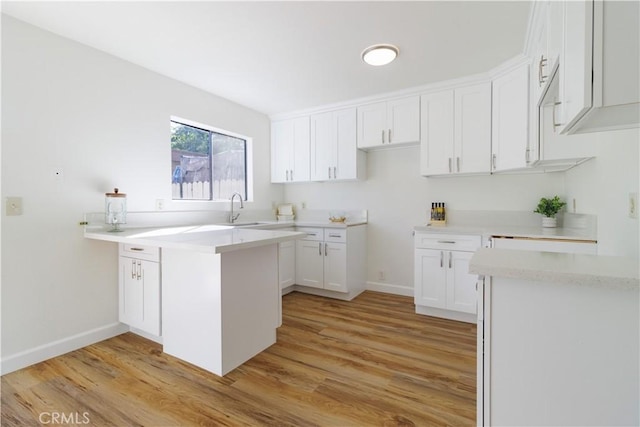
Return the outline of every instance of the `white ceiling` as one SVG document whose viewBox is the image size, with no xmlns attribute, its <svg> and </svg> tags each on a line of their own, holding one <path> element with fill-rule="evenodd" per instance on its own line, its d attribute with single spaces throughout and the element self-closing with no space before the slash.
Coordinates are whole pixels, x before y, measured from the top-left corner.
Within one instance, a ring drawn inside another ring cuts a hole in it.
<svg viewBox="0 0 640 427">
<path fill-rule="evenodd" d="M 136 2 L 56 2 L 2 1 L 2 12 L 32 24 L 114 55 L 162 74 L 268 114 L 280 113 L 363 97 L 483 72 L 522 52 L 531 3 L 516 1 L 463 1 L 293 2 L 217 2 L 209 1 L 187 2 L 150 1 Z M 369 67 L 360 60 L 361 50 L 374 43 L 390 43 L 399 46 L 400 55 L 394 63 L 385 67 Z"/>
</svg>

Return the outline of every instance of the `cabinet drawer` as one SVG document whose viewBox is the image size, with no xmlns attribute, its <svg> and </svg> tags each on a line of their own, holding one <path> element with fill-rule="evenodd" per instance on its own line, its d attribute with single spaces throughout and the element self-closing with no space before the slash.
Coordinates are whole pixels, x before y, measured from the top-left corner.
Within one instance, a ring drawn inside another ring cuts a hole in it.
<svg viewBox="0 0 640 427">
<path fill-rule="evenodd" d="M 161 261 L 160 260 L 160 248 L 158 247 L 132 244 L 128 244 L 120 243 L 120 255 L 122 256 L 157 262 Z"/>
<path fill-rule="evenodd" d="M 457 235 L 433 233 L 416 233 L 415 240 L 415 247 L 418 248 L 451 250 L 474 251 L 480 247 L 481 247 L 481 236 L 467 235 Z"/>
<path fill-rule="evenodd" d="M 346 243 L 346 238 L 347 230 L 343 229 L 325 228 L 324 231 L 324 241 L 329 242 L 335 242 Z"/>
<path fill-rule="evenodd" d="M 321 228 L 305 227 L 297 227 L 296 231 L 307 233 L 307 235 L 303 240 L 323 241 L 324 238 L 323 233 L 323 229 Z"/>
</svg>

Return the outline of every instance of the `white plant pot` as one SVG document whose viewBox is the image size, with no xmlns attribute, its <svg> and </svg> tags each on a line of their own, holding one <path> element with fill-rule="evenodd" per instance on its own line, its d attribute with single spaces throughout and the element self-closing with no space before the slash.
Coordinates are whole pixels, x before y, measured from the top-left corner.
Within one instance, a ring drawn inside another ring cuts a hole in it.
<svg viewBox="0 0 640 427">
<path fill-rule="evenodd" d="M 557 218 L 553 217 L 549 217 L 543 216 L 542 219 L 542 227 L 547 228 L 553 228 L 557 227 Z"/>
</svg>

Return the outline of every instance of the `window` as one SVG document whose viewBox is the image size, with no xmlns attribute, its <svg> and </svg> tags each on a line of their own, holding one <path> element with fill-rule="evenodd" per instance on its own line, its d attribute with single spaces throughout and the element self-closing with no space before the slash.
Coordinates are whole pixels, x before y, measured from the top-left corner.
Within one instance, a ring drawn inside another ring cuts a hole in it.
<svg viewBox="0 0 640 427">
<path fill-rule="evenodd" d="M 229 200 L 235 192 L 241 193 L 243 200 L 247 200 L 247 138 L 224 131 L 192 123 L 183 120 L 179 121 L 171 119 L 171 155 L 172 161 L 171 170 L 172 196 L 173 200 Z"/>
</svg>

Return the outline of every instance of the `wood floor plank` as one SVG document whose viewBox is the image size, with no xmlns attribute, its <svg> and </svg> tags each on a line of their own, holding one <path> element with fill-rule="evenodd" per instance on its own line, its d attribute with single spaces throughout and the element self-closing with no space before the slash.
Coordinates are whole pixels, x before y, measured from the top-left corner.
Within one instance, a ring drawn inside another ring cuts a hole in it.
<svg viewBox="0 0 640 427">
<path fill-rule="evenodd" d="M 109 426 L 273 426 L 404 426 L 443 425 L 470 426 L 475 424 L 475 357 L 476 325 L 417 315 L 412 298 L 366 291 L 351 302 L 330 299 L 294 292 L 283 297 L 283 325 L 278 330 L 277 343 L 222 378 L 164 353 L 160 345 L 130 333 L 124 334 L 7 375 L 2 376 L 2 426 L 40 425 L 38 418 L 43 412 L 88 413 L 92 425 Z"/>
</svg>

